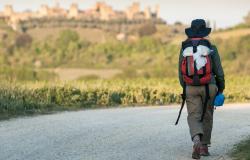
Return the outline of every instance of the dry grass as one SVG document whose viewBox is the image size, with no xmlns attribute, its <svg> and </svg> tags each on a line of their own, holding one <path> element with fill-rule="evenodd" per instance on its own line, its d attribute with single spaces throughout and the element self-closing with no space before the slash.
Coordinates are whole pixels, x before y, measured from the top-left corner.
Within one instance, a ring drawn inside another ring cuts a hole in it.
<svg viewBox="0 0 250 160">
<path fill-rule="evenodd" d="M 114 36 L 111 36 L 110 33 L 108 33 L 104 31 L 99 29 L 81 28 L 72 28 L 72 30 L 76 31 L 79 35 L 82 40 L 86 40 L 90 42 L 96 42 L 100 43 L 105 42 L 109 40 L 112 40 Z M 56 28 L 37 28 L 28 30 L 28 34 L 30 34 L 34 40 L 42 41 L 49 37 L 50 37 L 53 39 L 59 38 L 58 37 L 60 32 L 67 29 L 71 29 L 70 28 L 60 27 Z"/>
<path fill-rule="evenodd" d="M 227 39 L 235 37 L 247 36 L 246 35 L 250 34 L 250 28 L 245 28 L 243 29 L 238 29 L 226 31 L 218 32 L 214 32 L 216 33 L 211 34 L 211 37 L 216 38 Z"/>
<path fill-rule="evenodd" d="M 246 28 L 244 29 L 238 29 L 225 31 L 217 32 L 212 33 L 209 37 L 213 39 L 215 39 L 219 38 L 225 40 L 231 38 L 233 38 L 245 36 L 250 34 L 250 28 Z M 186 39 L 186 36 L 184 35 L 177 35 L 176 38 L 175 36 L 171 42 L 173 44 L 177 45 L 181 44 L 182 41 Z"/>
<path fill-rule="evenodd" d="M 94 75 L 100 78 L 105 79 L 109 79 L 113 77 L 118 74 L 122 73 L 122 70 L 116 69 L 90 69 L 66 68 L 58 68 L 56 69 L 50 69 L 48 70 L 52 71 L 58 75 L 60 80 L 76 80 L 82 77 L 86 76 L 90 76 Z"/>
</svg>

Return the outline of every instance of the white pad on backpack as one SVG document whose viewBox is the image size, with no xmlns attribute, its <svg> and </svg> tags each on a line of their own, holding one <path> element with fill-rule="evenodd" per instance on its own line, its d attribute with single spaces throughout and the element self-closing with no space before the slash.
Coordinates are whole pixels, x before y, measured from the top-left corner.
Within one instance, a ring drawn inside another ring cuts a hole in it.
<svg viewBox="0 0 250 160">
<path fill-rule="evenodd" d="M 208 55 L 213 51 L 206 46 L 202 45 L 198 45 L 197 48 L 197 52 L 193 53 L 193 47 L 188 47 L 184 49 L 183 53 L 182 53 L 184 57 L 193 56 L 195 63 L 196 61 L 196 66 L 197 70 L 199 70 L 206 65 L 207 61 L 206 57 L 204 57 Z"/>
</svg>

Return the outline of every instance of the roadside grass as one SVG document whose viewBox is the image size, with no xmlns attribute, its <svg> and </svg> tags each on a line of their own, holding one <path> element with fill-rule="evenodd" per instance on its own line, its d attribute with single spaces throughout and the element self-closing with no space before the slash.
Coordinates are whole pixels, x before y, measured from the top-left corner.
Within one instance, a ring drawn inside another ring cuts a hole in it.
<svg viewBox="0 0 250 160">
<path fill-rule="evenodd" d="M 89 80 L 65 82 L 60 81 L 56 82 L 26 82 L 0 83 L 0 119 L 4 119 L 17 116 L 50 113 L 54 111 L 62 111 L 64 110 L 69 111 L 83 109 L 101 108 L 123 106 L 136 106 L 159 105 L 163 105 L 175 103 L 180 103 L 180 95 L 179 97 L 180 88 L 178 88 L 178 81 L 173 79 L 157 80 L 133 79 L 135 80 Z"/>
<path fill-rule="evenodd" d="M 237 145 L 235 147 L 231 154 L 232 159 L 235 160 L 250 160 L 250 137 L 247 137 L 249 138 L 243 141 Z"/>
<path fill-rule="evenodd" d="M 94 79 L 79 81 L 72 81 L 64 82 L 60 81 L 50 82 L 0 82 L 0 120 L 17 116 L 52 113 L 56 111 L 67 111 L 98 108 L 135 106 L 152 106 L 174 104 L 181 102 L 180 94 L 182 91 L 177 78 L 169 78 L 167 79 L 130 79 L 124 80 L 120 79 L 104 80 L 92 80 Z M 250 101 L 250 77 L 227 77 L 227 87 L 225 93 L 227 103 L 242 102 L 246 103 Z"/>
</svg>

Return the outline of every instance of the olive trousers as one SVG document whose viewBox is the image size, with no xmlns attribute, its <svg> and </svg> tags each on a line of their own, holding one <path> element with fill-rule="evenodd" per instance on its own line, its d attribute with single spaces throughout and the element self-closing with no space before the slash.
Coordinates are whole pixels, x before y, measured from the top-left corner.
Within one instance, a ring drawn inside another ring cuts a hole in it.
<svg viewBox="0 0 250 160">
<path fill-rule="evenodd" d="M 211 136 L 213 125 L 213 117 L 214 107 L 213 103 L 218 90 L 217 86 L 214 84 L 209 84 L 209 93 L 210 99 L 208 100 L 206 112 L 204 116 L 203 122 L 200 122 L 203 111 L 203 107 L 205 102 L 206 94 L 206 90 L 205 86 L 186 86 L 186 99 L 188 115 L 187 119 L 190 131 L 191 136 L 192 140 L 194 136 L 198 134 L 201 135 L 201 140 L 202 144 L 210 145 L 211 143 Z"/>
</svg>

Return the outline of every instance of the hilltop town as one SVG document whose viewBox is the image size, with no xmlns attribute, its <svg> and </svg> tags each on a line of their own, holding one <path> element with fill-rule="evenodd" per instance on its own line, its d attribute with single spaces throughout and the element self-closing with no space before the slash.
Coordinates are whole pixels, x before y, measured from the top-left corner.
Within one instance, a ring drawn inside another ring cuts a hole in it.
<svg viewBox="0 0 250 160">
<path fill-rule="evenodd" d="M 141 23 L 145 23 L 146 21 L 150 21 L 156 23 L 165 23 L 159 16 L 159 12 L 160 10 L 159 5 L 156 5 L 154 9 L 151 9 L 151 7 L 146 7 L 143 12 L 140 7 L 140 3 L 136 2 L 132 3 L 127 9 L 120 11 L 115 10 L 110 6 L 104 2 L 97 2 L 94 6 L 89 9 L 85 10 L 81 10 L 78 6 L 78 4 L 71 4 L 70 9 L 63 9 L 58 2 L 54 7 L 50 7 L 47 5 L 42 5 L 39 10 L 35 11 L 31 11 L 17 12 L 14 10 L 12 5 L 6 5 L 1 13 L 0 10 L 0 19 L 1 19 L 7 22 L 7 24 L 17 31 L 21 31 L 28 28 L 37 27 L 41 27 L 45 26 L 49 23 L 53 22 L 55 19 L 65 22 L 59 25 L 72 25 L 72 23 L 67 23 L 73 21 L 76 23 L 73 25 L 78 25 L 83 27 L 86 26 L 86 23 L 97 22 L 109 22 L 122 24 L 123 23 L 135 24 Z"/>
</svg>

